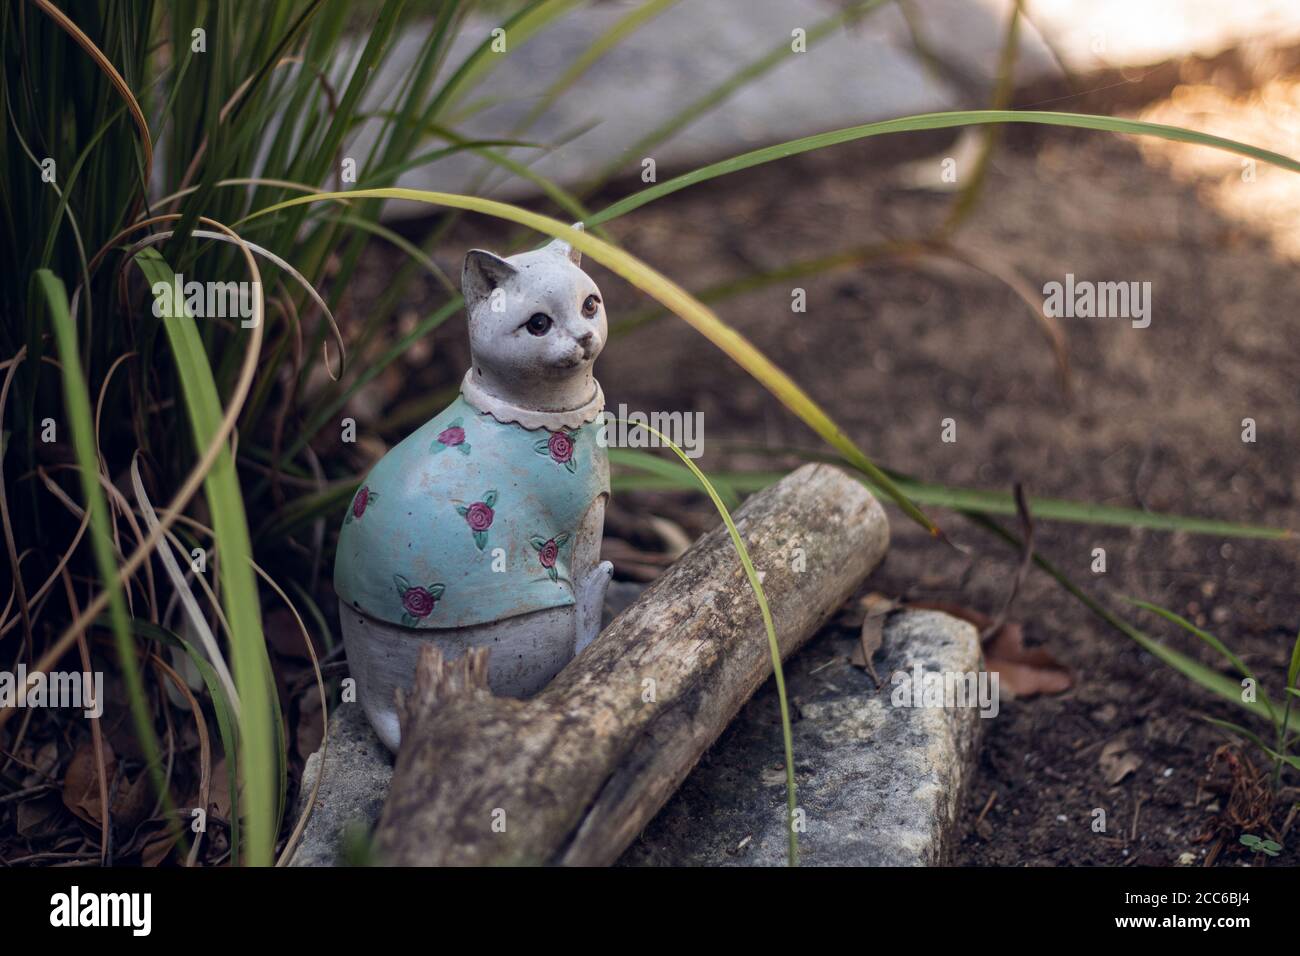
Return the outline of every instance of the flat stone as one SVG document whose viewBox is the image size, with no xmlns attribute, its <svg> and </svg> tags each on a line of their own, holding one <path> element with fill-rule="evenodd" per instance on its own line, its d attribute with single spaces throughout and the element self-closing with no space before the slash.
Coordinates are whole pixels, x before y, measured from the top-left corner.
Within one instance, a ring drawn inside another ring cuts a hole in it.
<svg viewBox="0 0 1300 956">
<path fill-rule="evenodd" d="M 932 865 L 947 862 L 957 835 L 955 829 L 962 790 L 969 777 L 979 736 L 979 715 L 975 708 L 895 706 L 903 676 L 914 677 L 917 665 L 928 674 L 965 674 L 979 670 L 979 642 L 974 627 L 936 611 L 905 611 L 890 617 L 875 664 L 882 686 L 847 662 L 854 642 L 830 627 L 786 664 L 788 687 L 795 706 L 794 741 L 799 806 L 806 818 L 799 848 L 803 865 Z M 783 865 L 786 861 L 784 758 L 774 684 L 769 680 L 620 861 L 620 865 Z M 368 832 L 380 814 L 392 773 L 392 759 L 371 731 L 359 705 L 340 705 L 331 717 L 329 757 L 317 804 L 292 865 L 335 866 L 350 828 Z M 641 586 L 614 582 L 606 617 L 635 598 Z M 321 764 L 319 751 L 307 760 L 302 792 L 309 793 Z"/>
<path fill-rule="evenodd" d="M 786 664 L 787 686 L 794 707 L 793 735 L 798 806 L 805 814 L 804 830 L 799 837 L 800 865 L 919 866 L 947 863 L 956 840 L 956 822 L 962 791 L 972 771 L 981 723 L 976 708 L 896 706 L 919 666 L 927 674 L 964 674 L 980 670 L 979 638 L 972 625 L 934 611 L 904 611 L 890 617 L 874 664 L 882 686 L 847 662 L 854 641 L 827 630 Z M 774 682 L 769 681 L 743 710 L 678 791 L 621 859 L 620 865 L 786 865 L 788 844 L 783 744 Z"/>
</svg>

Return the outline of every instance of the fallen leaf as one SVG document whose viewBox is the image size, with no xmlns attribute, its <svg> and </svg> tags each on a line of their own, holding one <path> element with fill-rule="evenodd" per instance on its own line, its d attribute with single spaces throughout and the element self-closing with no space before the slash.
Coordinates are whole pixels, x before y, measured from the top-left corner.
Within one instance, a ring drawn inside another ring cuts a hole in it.
<svg viewBox="0 0 1300 956">
<path fill-rule="evenodd" d="M 52 825 L 54 817 L 59 807 L 59 801 L 51 794 L 21 802 L 16 811 L 16 828 L 20 836 L 31 838 L 42 834 Z"/>
<path fill-rule="evenodd" d="M 175 830 L 162 821 L 162 828 L 145 839 L 141 851 L 141 866 L 146 867 L 156 867 L 165 861 L 179 840 L 179 831 Z"/>
<path fill-rule="evenodd" d="M 1041 694 L 1057 694 L 1069 689 L 1073 684 L 1072 675 L 1044 648 L 1027 648 L 1024 644 L 1024 633 L 1021 623 L 1009 621 L 985 639 L 983 646 L 985 671 L 999 674 L 999 690 L 1015 697 L 1031 697 Z M 977 611 L 950 602 L 912 602 L 907 607 L 940 611 L 971 623 L 983 634 L 994 623 L 992 619 Z"/>
<path fill-rule="evenodd" d="M 62 797 L 64 805 L 79 818 L 97 827 L 101 825 L 103 816 L 98 768 L 93 744 L 88 741 L 79 746 L 72 758 L 65 773 Z M 105 787 L 111 792 L 117 759 L 112 747 L 106 738 L 103 743 L 106 779 Z"/>
<path fill-rule="evenodd" d="M 114 825 L 128 832 L 133 830 L 147 818 L 153 808 L 155 797 L 152 783 L 146 771 L 141 771 L 133 781 L 124 779 L 117 792 L 112 797 L 110 803 Z"/>
<path fill-rule="evenodd" d="M 296 749 L 299 756 L 304 760 L 319 749 L 324 729 L 321 722 L 320 705 L 315 685 L 308 689 L 300 703 L 295 734 Z"/>
<path fill-rule="evenodd" d="M 30 787 L 46 781 L 57 775 L 56 771 L 59 761 L 59 749 L 56 742 L 50 741 L 41 746 L 38 750 L 34 751 L 29 747 L 25 747 L 19 756 L 23 760 L 25 765 L 29 765 L 34 772 L 24 775 L 22 781 L 22 788 Z"/>
<path fill-rule="evenodd" d="M 1015 622 L 1008 622 L 1001 627 L 984 646 L 985 670 L 998 673 L 1000 689 L 1008 691 L 1015 697 L 1030 697 L 1040 694 L 1055 694 L 1064 692 L 1072 686 L 1073 680 L 1068 670 L 1063 666 L 1044 648 L 1025 648 L 1022 626 Z"/>
<path fill-rule="evenodd" d="M 876 593 L 870 593 L 860 603 L 866 611 L 861 627 L 858 644 L 854 647 L 850 659 L 852 665 L 866 671 L 878 689 L 881 684 L 873 663 L 874 656 L 881 646 L 883 638 L 883 628 L 887 615 L 899 606 L 895 601 Z"/>
<path fill-rule="evenodd" d="M 1106 743 L 1101 752 L 1099 759 L 1099 766 L 1107 784 L 1113 786 L 1138 769 L 1142 763 L 1141 758 L 1130 750 L 1128 742 L 1124 737 L 1118 737 Z"/>
</svg>

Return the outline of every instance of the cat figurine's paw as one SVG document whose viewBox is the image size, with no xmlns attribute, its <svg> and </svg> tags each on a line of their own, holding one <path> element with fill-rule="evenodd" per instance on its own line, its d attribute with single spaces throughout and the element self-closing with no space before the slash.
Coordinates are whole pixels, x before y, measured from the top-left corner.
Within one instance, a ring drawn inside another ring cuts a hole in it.
<svg viewBox="0 0 1300 956">
<path fill-rule="evenodd" d="M 613 575 L 613 564 L 608 561 L 602 561 L 588 573 L 579 586 L 577 598 L 578 612 L 578 632 L 575 647 L 575 656 L 580 653 L 593 642 L 600 632 L 606 593 Z"/>
</svg>

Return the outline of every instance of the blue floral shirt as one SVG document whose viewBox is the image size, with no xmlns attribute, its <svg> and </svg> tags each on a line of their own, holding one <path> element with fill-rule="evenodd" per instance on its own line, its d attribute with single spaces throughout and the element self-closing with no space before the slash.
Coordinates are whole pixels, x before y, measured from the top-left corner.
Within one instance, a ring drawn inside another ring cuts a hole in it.
<svg viewBox="0 0 1300 956">
<path fill-rule="evenodd" d="M 610 491 L 607 453 L 597 443 L 600 419 L 575 429 L 551 431 L 501 423 L 460 398 L 388 452 L 374 467 L 352 500 L 341 531 L 335 566 L 335 591 L 342 601 L 372 618 L 409 627 L 450 628 L 480 624 L 546 608 L 572 605 L 575 599 L 571 568 L 578 527 L 595 498 Z"/>
</svg>

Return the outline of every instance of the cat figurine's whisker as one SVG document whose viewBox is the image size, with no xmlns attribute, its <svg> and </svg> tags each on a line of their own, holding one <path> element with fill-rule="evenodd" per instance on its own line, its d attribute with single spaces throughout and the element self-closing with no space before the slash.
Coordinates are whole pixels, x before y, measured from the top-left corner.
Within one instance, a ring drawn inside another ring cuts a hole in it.
<svg viewBox="0 0 1300 956">
<path fill-rule="evenodd" d="M 532 696 L 597 636 L 612 565 L 599 559 L 609 481 L 608 456 L 598 438 L 605 399 L 591 369 L 605 342 L 608 328 L 602 297 L 571 245 L 557 240 L 542 249 L 505 258 L 478 249 L 467 254 L 462 275 L 472 360 L 457 400 L 388 452 L 372 469 L 351 502 L 340 535 L 334 575 L 344 641 L 357 696 L 380 739 L 395 752 L 400 739 L 394 691 L 410 687 L 421 646 L 431 641 L 450 659 L 473 647 L 489 647 L 489 685 L 498 695 Z"/>
</svg>

